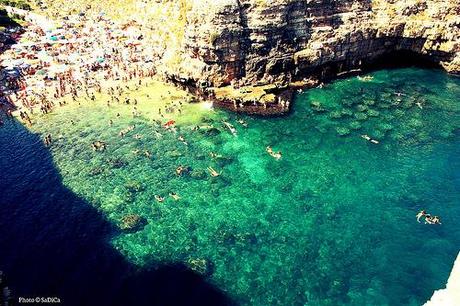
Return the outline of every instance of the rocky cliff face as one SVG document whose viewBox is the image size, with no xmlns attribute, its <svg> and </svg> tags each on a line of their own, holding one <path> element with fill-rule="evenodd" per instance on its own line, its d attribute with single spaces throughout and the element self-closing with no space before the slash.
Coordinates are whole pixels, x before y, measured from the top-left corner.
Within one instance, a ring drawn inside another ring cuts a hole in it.
<svg viewBox="0 0 460 306">
<path fill-rule="evenodd" d="M 360 68 L 384 55 L 397 51 L 406 51 L 420 56 L 422 60 L 438 63 L 450 73 L 460 73 L 460 2 L 450 0 L 228 0 L 195 0 L 187 7 L 185 28 L 180 47 L 175 51 L 180 53 L 178 64 L 165 67 L 167 74 L 178 80 L 199 86 L 209 86 L 219 87 L 231 85 L 235 87 L 274 84 L 300 84 L 308 78 L 318 79 L 332 77 Z"/>
<path fill-rule="evenodd" d="M 90 0 L 62 1 L 42 0 L 58 14 L 65 15 L 67 11 L 87 11 L 90 6 L 97 14 L 101 9 L 116 18 L 135 19 L 148 26 L 146 36 L 151 38 L 152 53 L 156 55 L 158 71 L 177 83 L 204 90 L 221 105 L 240 111 L 260 113 L 277 113 L 287 111 L 289 95 L 282 90 L 290 87 L 313 86 L 324 79 L 331 78 L 364 68 L 383 56 L 397 52 L 406 52 L 412 58 L 417 54 L 422 61 L 440 64 L 447 72 L 460 74 L 460 0 L 122 0 L 111 0 L 95 2 Z"/>
</svg>

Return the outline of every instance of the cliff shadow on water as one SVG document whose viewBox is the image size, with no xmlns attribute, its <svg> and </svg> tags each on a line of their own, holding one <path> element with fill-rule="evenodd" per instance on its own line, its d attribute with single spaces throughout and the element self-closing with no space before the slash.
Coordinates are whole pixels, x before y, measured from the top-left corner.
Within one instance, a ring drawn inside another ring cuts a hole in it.
<svg viewBox="0 0 460 306">
<path fill-rule="evenodd" d="M 61 176 L 54 164 L 49 149 L 44 146 L 39 136 L 32 133 L 16 120 L 9 120 L 3 117 L 4 125 L 0 127 L 0 271 L 3 271 L 12 293 L 13 304 L 18 302 L 19 297 L 31 298 L 40 297 L 58 297 L 63 305 L 224 305 L 234 304 L 220 291 L 211 285 L 201 276 L 179 264 L 167 265 L 160 265 L 153 269 L 142 270 L 130 263 L 108 243 L 110 238 L 117 233 L 117 229 L 86 201 L 73 193 L 63 185 Z"/>
</svg>

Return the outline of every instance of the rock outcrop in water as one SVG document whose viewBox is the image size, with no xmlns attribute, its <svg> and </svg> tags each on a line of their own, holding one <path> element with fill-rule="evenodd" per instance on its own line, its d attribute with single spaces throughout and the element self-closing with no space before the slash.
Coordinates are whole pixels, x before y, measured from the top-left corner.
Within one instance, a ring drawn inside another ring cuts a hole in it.
<svg viewBox="0 0 460 306">
<path fill-rule="evenodd" d="M 288 110 L 284 102 L 289 100 L 289 95 L 279 98 L 280 93 L 286 88 L 311 86 L 324 79 L 331 78 L 359 70 L 385 55 L 399 51 L 407 51 L 423 60 L 439 64 L 450 73 L 460 73 L 460 2 L 448 0 L 281 0 L 277 1 L 257 0 L 195 0 L 186 9 L 183 35 L 178 53 L 180 60 L 174 65 L 165 66 L 166 74 L 180 83 L 188 84 L 195 88 L 218 87 L 213 93 L 222 105 L 240 111 L 268 113 L 275 106 L 274 113 Z"/>
<path fill-rule="evenodd" d="M 435 291 L 432 297 L 428 302 L 423 305 L 426 306 L 449 306 L 458 305 L 460 302 L 460 252 L 456 260 L 447 284 L 445 289 Z"/>
</svg>

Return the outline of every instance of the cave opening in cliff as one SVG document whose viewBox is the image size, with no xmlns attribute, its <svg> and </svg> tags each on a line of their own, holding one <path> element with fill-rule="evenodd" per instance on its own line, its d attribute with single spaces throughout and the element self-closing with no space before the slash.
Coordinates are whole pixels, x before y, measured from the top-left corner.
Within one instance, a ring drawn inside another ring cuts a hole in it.
<svg viewBox="0 0 460 306">
<path fill-rule="evenodd" d="M 431 56 L 422 54 L 411 50 L 393 50 L 382 55 L 374 59 L 370 60 L 362 60 L 362 71 L 369 71 L 383 69 L 395 69 L 400 68 L 415 67 L 433 69 L 441 69 L 440 61 L 444 58 L 446 58 L 449 56 L 443 54 L 438 57 Z"/>
</svg>

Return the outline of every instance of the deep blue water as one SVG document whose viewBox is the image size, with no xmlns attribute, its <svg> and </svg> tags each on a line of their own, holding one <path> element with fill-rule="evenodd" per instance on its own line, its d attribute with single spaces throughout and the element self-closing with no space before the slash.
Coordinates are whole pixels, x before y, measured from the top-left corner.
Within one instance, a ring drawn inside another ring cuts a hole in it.
<svg viewBox="0 0 460 306">
<path fill-rule="evenodd" d="M 141 269 L 127 261 L 114 249 L 109 245 L 109 238 L 118 233 L 116 228 L 83 199 L 77 196 L 62 184 L 62 178 L 56 168 L 49 150 L 43 146 L 41 138 L 27 130 L 18 121 L 7 121 L 0 131 L 0 266 L 16 302 L 19 297 L 59 297 L 63 305 L 220 305 L 228 303 L 228 298 L 197 274 L 192 272 L 183 265 L 160 265 L 153 270 Z"/>
</svg>

